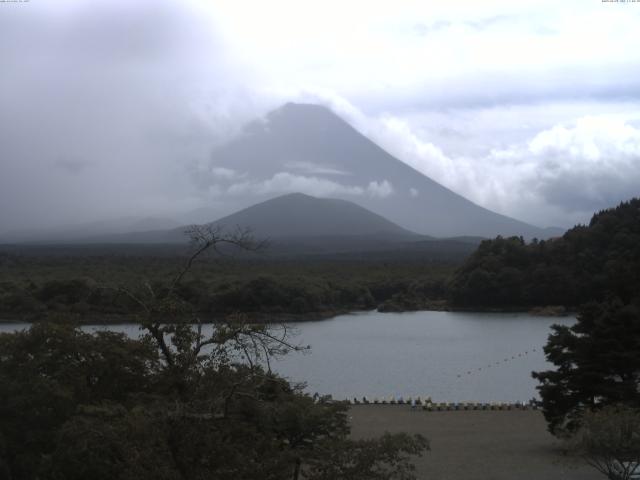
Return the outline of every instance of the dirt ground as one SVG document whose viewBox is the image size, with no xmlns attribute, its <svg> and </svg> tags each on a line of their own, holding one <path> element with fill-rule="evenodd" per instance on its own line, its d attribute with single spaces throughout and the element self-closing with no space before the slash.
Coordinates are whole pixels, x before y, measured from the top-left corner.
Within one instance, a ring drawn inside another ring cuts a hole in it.
<svg viewBox="0 0 640 480">
<path fill-rule="evenodd" d="M 428 412 L 421 410 L 413 410 L 407 405 L 357 405 L 350 408 L 350 416 L 353 438 L 363 438 L 375 436 L 388 432 L 420 433 L 430 440 L 432 450 L 416 460 L 417 474 L 418 479 L 441 480 L 566 480 L 603 480 L 606 478 L 579 459 L 563 455 L 558 441 L 546 431 L 546 424 L 541 412 L 532 410 L 490 411 L 446 411 Z"/>
</svg>

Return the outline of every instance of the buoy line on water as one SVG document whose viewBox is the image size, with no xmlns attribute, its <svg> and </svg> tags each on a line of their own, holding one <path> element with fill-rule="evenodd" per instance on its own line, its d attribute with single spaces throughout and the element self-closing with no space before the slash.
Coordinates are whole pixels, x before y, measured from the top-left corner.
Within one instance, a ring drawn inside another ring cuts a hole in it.
<svg viewBox="0 0 640 480">
<path fill-rule="evenodd" d="M 464 372 L 457 374 L 457 378 L 462 378 L 468 376 L 473 375 L 477 373 L 490 368 L 496 368 L 504 364 L 520 358 L 523 358 L 531 353 L 536 353 L 540 350 L 536 347 L 510 356 L 505 357 L 504 359 L 493 362 L 486 365 L 469 369 Z"/>
<path fill-rule="evenodd" d="M 527 410 L 539 408 L 539 404 L 534 398 L 528 401 L 502 402 L 433 402 L 430 396 L 420 397 L 422 396 L 413 397 L 391 396 L 387 398 L 383 397 L 377 397 L 369 398 L 364 396 L 360 398 L 356 397 L 348 398 L 344 400 L 337 400 L 340 402 L 345 402 L 351 405 L 400 405 L 409 406 L 413 409 L 418 409 L 431 412 L 436 411 L 482 410 Z M 324 397 L 317 400 L 314 395 L 314 400 L 321 402 L 326 401 L 335 401 Z"/>
</svg>

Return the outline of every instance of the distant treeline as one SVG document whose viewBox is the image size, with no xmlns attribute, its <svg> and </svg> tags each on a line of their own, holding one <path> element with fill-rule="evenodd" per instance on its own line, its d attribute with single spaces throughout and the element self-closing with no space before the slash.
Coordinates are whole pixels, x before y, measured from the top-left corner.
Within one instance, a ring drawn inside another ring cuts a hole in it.
<svg viewBox="0 0 640 480">
<path fill-rule="evenodd" d="M 527 244 L 522 238 L 514 237 L 483 241 L 477 250 L 454 275 L 449 286 L 449 298 L 453 307 L 486 307 L 493 308 L 556 305 L 574 307 L 589 301 L 600 301 L 609 296 L 614 296 L 627 303 L 640 295 L 640 199 L 633 199 L 612 209 L 601 211 L 593 216 L 588 226 L 577 226 L 566 232 L 562 237 L 545 241 L 534 240 Z"/>
<path fill-rule="evenodd" d="M 207 259 L 199 263 L 182 282 L 179 291 L 180 297 L 206 320 L 238 311 L 263 315 L 280 314 L 307 315 L 311 318 L 346 311 L 377 308 L 383 312 L 428 309 L 528 309 L 539 306 L 560 305 L 573 309 L 586 302 L 616 297 L 626 304 L 640 296 L 640 199 L 634 199 L 595 214 L 588 226 L 576 226 L 559 238 L 527 242 L 521 237 L 486 239 L 462 264 L 462 251 L 457 262 L 448 256 L 438 261 L 431 251 L 372 252 L 284 258 Z M 150 288 L 160 294 L 188 258 L 176 250 L 121 246 L 114 250 L 98 247 L 67 246 L 63 248 L 10 248 L 0 251 L 0 320 L 35 320 L 73 313 L 85 321 L 112 316 L 116 322 L 137 313 L 138 305 L 120 288 Z"/>
<path fill-rule="evenodd" d="M 289 261 L 239 261 L 210 259 L 198 264 L 180 286 L 178 293 L 181 299 L 190 304 L 205 320 L 236 312 L 264 314 L 323 314 L 366 309 L 400 310 L 426 308 L 427 302 L 442 301 L 446 296 L 446 284 L 455 266 L 428 261 L 409 262 Z M 84 321 L 103 320 L 122 321 L 139 311 L 139 306 L 122 289 L 138 289 L 143 285 L 159 293 L 165 289 L 186 258 L 178 256 L 158 257 L 139 256 L 31 256 L 7 254 L 0 256 L 0 318 L 7 320 L 36 320 L 72 314 Z"/>
</svg>

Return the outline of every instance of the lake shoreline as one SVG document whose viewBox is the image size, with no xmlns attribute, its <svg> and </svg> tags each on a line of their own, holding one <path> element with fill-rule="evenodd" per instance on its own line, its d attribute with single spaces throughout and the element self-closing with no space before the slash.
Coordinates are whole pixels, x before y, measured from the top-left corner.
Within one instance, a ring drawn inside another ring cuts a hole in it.
<svg viewBox="0 0 640 480">
<path fill-rule="evenodd" d="M 557 306 L 545 306 L 528 308 L 514 307 L 488 308 L 484 307 L 464 308 L 447 305 L 437 306 L 431 308 L 390 310 L 384 309 L 359 310 L 341 309 L 332 309 L 315 312 L 297 313 L 242 312 L 251 323 L 264 324 L 300 323 L 327 320 L 343 315 L 355 315 L 374 312 L 384 313 L 447 312 L 458 313 L 502 313 L 527 314 L 542 317 L 556 317 L 561 318 L 575 315 L 575 310 Z M 95 314 L 80 316 L 72 311 L 67 314 L 56 314 L 56 318 L 22 317 L 11 318 L 7 317 L 0 317 L 0 324 L 29 323 L 37 323 L 49 321 L 58 321 L 58 318 L 67 317 L 70 322 L 80 325 L 121 325 L 139 323 L 135 315 L 115 314 Z M 201 317 L 201 324 L 213 324 L 222 322 L 233 313 Z M 189 322 L 195 324 L 199 322 Z"/>
<path fill-rule="evenodd" d="M 306 391 L 341 399 L 365 396 L 370 399 L 393 396 L 430 397 L 435 400 L 452 402 L 509 403 L 527 401 L 536 396 L 535 383 L 531 377 L 531 371 L 542 371 L 548 368 L 542 350 L 548 336 L 550 326 L 556 323 L 570 326 L 575 320 L 570 318 L 558 319 L 531 316 L 526 314 L 442 312 L 427 311 L 398 314 L 360 311 L 354 314 L 338 315 L 330 320 L 275 324 L 274 328 L 288 333 L 293 344 L 312 347 L 310 351 L 278 357 L 271 363 L 275 371 L 295 382 L 306 382 Z M 86 324 L 66 322 L 87 332 L 110 330 L 135 338 L 141 336 L 140 323 L 133 323 L 137 318 L 127 317 L 128 323 L 98 323 L 94 317 L 85 317 Z M 0 330 L 7 333 L 30 328 L 30 323 L 0 323 Z M 202 335 L 211 335 L 217 324 L 202 324 Z"/>
<path fill-rule="evenodd" d="M 73 313 L 66 315 L 57 313 L 56 318 L 25 317 L 10 318 L 6 317 L 0 318 L 0 324 L 6 324 L 27 323 L 32 324 L 50 321 L 55 322 L 62 318 L 68 318 L 70 322 L 79 325 L 117 325 L 138 324 L 142 322 L 133 315 L 106 314 L 98 315 L 94 314 L 85 316 L 79 316 Z M 263 324 L 272 323 L 278 324 L 285 323 L 289 323 L 312 322 L 330 319 L 342 315 L 353 315 L 370 311 L 362 310 L 348 310 L 331 310 L 301 314 L 285 313 L 265 313 L 253 312 L 243 313 L 251 323 Z M 215 324 L 223 321 L 229 316 L 235 314 L 231 313 L 206 317 L 201 319 L 200 323 L 204 325 L 209 324 Z M 191 325 L 199 323 L 191 321 Z"/>
</svg>

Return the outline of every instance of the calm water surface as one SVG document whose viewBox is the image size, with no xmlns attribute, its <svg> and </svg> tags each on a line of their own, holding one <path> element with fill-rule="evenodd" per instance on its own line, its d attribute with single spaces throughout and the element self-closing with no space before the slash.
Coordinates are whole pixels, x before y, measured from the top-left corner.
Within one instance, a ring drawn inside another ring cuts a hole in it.
<svg viewBox="0 0 640 480">
<path fill-rule="evenodd" d="M 292 353 L 273 363 L 272 368 L 293 381 L 306 381 L 310 393 L 332 394 L 335 398 L 397 396 L 431 396 L 434 401 L 511 401 L 528 400 L 537 395 L 530 371 L 548 369 L 542 350 L 553 323 L 572 324 L 576 319 L 535 317 L 525 314 L 426 312 L 390 313 L 367 312 L 340 316 L 327 320 L 292 324 L 297 333 L 296 343 L 312 346 L 309 353 Z M 90 331 L 107 328 L 134 336 L 139 334 L 138 325 L 89 326 Z M 26 328 L 25 324 L 0 324 L 0 332 Z"/>
</svg>

